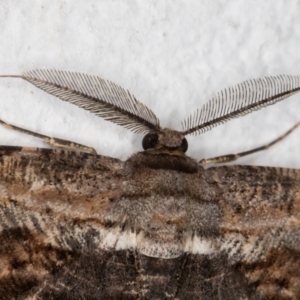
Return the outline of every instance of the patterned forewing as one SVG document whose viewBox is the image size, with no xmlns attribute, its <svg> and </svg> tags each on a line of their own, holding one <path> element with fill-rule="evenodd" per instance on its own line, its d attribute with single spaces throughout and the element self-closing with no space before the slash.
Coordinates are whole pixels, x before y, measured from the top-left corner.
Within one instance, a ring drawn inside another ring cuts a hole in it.
<svg viewBox="0 0 300 300">
<path fill-rule="evenodd" d="M 232 167 L 221 167 L 208 170 L 211 174 L 219 188 L 224 191 L 220 202 L 220 206 L 223 212 L 223 220 L 221 226 L 222 235 L 220 249 L 223 252 L 227 253 L 229 262 L 233 265 L 240 265 L 241 269 L 248 281 L 253 283 L 259 292 L 263 295 L 263 299 L 300 299 L 300 175 L 300 171 L 291 169 L 239 166 Z"/>
<path fill-rule="evenodd" d="M 76 267 L 67 267 L 76 264 L 76 260 L 88 262 L 93 256 L 97 256 L 97 241 L 102 237 L 98 235 L 104 225 L 104 215 L 118 197 L 119 176 L 117 174 L 122 166 L 121 162 L 115 159 L 65 151 L 44 149 L 23 149 L 19 147 L 1 147 L 0 152 L 0 239 L 0 299 L 15 299 L 27 295 L 39 295 L 39 291 L 46 289 L 57 279 L 60 285 L 67 279 L 66 287 L 80 282 L 76 274 Z M 86 279 L 83 276 L 81 285 L 83 289 L 96 283 L 93 281 L 85 286 Z M 45 296 L 40 299 L 53 299 Z"/>
</svg>

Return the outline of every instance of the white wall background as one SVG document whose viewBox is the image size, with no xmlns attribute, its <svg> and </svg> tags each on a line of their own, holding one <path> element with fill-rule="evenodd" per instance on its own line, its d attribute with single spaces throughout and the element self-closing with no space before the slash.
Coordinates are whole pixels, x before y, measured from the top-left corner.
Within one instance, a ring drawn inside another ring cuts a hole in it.
<svg viewBox="0 0 300 300">
<path fill-rule="evenodd" d="M 300 0 L 268 0 L 260 1 L 248 0 L 204 0 L 200 1 L 188 0 L 145 1 L 141 0 L 90 0 L 40 1 L 0 0 L 0 74 L 19 74 L 25 71 L 38 68 L 69 70 L 94 74 L 110 80 L 128 89 L 141 101 L 148 105 L 160 117 L 162 126 L 180 129 L 182 120 L 204 103 L 219 90 L 247 79 L 282 74 L 300 75 Z M 19 79 L 2 79 L 0 81 L 0 118 L 13 124 L 52 136 L 68 139 L 94 147 L 99 154 L 108 155 L 123 159 L 140 150 L 142 137 L 109 122 L 103 121 L 89 113 L 46 94 L 28 83 Z M 198 159 L 247 150 L 265 143 L 280 135 L 300 119 L 300 94 L 273 106 L 229 122 L 202 135 L 189 138 L 189 155 Z M 247 157 L 236 163 L 300 168 L 300 129 L 287 139 L 270 150 Z M 46 146 L 42 141 L 0 127 L 0 144 L 5 145 Z"/>
</svg>

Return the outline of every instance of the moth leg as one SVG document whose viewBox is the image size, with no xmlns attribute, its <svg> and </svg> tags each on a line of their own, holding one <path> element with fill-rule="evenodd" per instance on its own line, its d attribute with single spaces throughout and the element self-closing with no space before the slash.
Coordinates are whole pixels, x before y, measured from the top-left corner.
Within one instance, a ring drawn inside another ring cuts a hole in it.
<svg viewBox="0 0 300 300">
<path fill-rule="evenodd" d="M 253 149 L 248 151 L 242 152 L 235 154 L 230 154 L 216 157 L 208 159 L 203 159 L 198 163 L 204 167 L 208 164 L 224 163 L 229 162 L 235 161 L 241 157 L 270 148 L 270 147 L 284 139 L 300 125 L 300 122 L 298 122 L 284 134 L 278 137 L 278 138 L 267 144 Z"/>
<path fill-rule="evenodd" d="M 0 119 L 0 124 L 4 126 L 6 128 L 15 130 L 35 137 L 39 138 L 43 140 L 50 145 L 55 147 L 62 148 L 70 150 L 76 150 L 88 152 L 93 154 L 97 154 L 97 153 L 94 148 L 70 141 L 62 139 L 51 137 L 44 135 L 25 129 L 9 124 Z"/>
</svg>

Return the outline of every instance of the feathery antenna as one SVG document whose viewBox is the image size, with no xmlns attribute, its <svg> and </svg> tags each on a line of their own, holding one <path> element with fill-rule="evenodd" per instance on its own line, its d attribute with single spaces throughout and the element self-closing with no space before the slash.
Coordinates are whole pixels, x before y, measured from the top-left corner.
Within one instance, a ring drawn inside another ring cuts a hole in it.
<svg viewBox="0 0 300 300">
<path fill-rule="evenodd" d="M 218 125 L 226 122 L 231 119 L 244 115 L 282 100 L 300 91 L 300 76 L 281 75 L 279 76 L 267 77 L 260 79 L 255 79 L 246 81 L 234 86 L 221 91 L 208 102 L 199 109 L 182 123 L 183 127 L 182 133 L 185 135 L 192 134 L 199 134 L 205 132 Z"/>
<path fill-rule="evenodd" d="M 140 102 L 128 91 L 110 81 L 104 80 L 99 77 L 78 73 L 54 70 L 34 70 L 21 75 L 0 75 L 0 77 L 10 77 L 21 78 L 33 84 L 39 88 L 65 101 L 69 102 L 87 110 L 105 119 L 127 128 L 138 133 L 146 133 L 152 131 L 159 132 L 161 129 L 159 121 L 155 114 L 145 105 Z M 183 128 L 182 135 L 203 133 L 218 125 L 226 122 L 231 119 L 244 115 L 282 100 L 300 91 L 300 76 L 282 75 L 249 80 L 223 90 L 211 99 L 193 114 L 182 122 Z"/>
<path fill-rule="evenodd" d="M 34 70 L 21 75 L 1 75 L 0 77 L 10 77 L 21 78 L 33 84 L 39 88 L 65 101 L 69 102 L 87 110 L 109 121 L 113 122 L 137 133 L 145 133 L 151 131 L 160 131 L 160 125 L 159 121 L 155 114 L 145 105 L 140 102 L 128 91 L 114 83 L 96 76 L 64 71 L 52 70 Z"/>
</svg>

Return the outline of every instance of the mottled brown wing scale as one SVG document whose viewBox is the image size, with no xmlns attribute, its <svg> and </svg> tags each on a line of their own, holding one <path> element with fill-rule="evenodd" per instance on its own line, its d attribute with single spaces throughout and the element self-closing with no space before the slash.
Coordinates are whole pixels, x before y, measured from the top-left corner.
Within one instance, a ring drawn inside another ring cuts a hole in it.
<svg viewBox="0 0 300 300">
<path fill-rule="evenodd" d="M 288 169 L 240 166 L 235 167 L 225 167 L 207 170 L 216 180 L 217 185 L 224 191 L 222 201 L 219 203 L 223 213 L 222 238 L 223 243 L 221 247 L 228 255 L 230 261 L 241 265 L 241 269 L 247 279 L 252 282 L 266 299 L 300 299 L 300 215 L 300 171 Z"/>
<path fill-rule="evenodd" d="M 0 147 L 0 241 L 1 266 L 0 271 L 0 298 L 7 299 L 262 299 L 298 299 L 300 294 L 299 219 L 299 198 L 300 172 L 295 170 L 241 166 L 221 167 L 204 170 L 189 158 L 166 157 L 149 157 L 144 153 L 137 154 L 124 163 L 113 158 L 59 150 L 37 149 L 24 149 L 16 147 Z M 161 159 L 165 164 L 160 167 Z"/>
<path fill-rule="evenodd" d="M 103 223 L 101 215 L 107 211 L 117 194 L 116 187 L 118 179 L 117 173 L 122 165 L 120 161 L 104 157 L 87 156 L 83 153 L 68 152 L 52 150 L 27 149 L 23 151 L 18 147 L 2 147 L 0 159 L 0 178 L 1 216 L 0 220 L 1 236 L 0 240 L 6 241 L 0 245 L 1 260 L 0 277 L 0 298 L 12 299 L 25 293 L 32 294 L 31 289 L 37 286 L 45 287 L 47 282 L 65 266 L 71 264 L 76 256 L 89 251 L 97 227 Z M 80 226 L 88 226 L 80 231 Z M 111 177 L 115 177 L 112 183 Z M 79 233 L 76 237 L 76 229 Z"/>
</svg>

